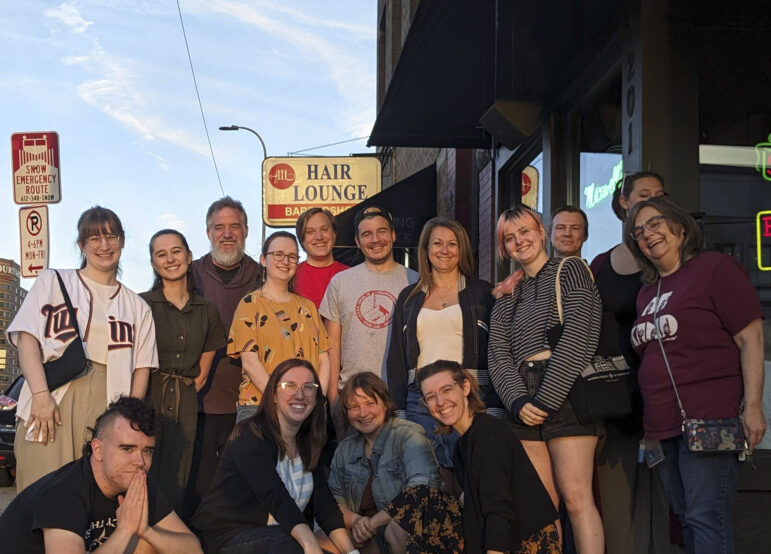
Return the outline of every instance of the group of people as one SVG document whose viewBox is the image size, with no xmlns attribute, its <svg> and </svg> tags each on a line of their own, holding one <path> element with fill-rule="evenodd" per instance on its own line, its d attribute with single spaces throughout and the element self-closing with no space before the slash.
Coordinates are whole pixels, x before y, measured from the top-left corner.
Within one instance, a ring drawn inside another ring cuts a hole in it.
<svg viewBox="0 0 771 554">
<path fill-rule="evenodd" d="M 620 182 L 613 205 L 624 226 L 624 241 L 588 265 L 580 257 L 589 224 L 583 211 L 567 206 L 552 214 L 549 233 L 539 214 L 523 205 L 502 212 L 496 230 L 500 259 L 515 261 L 519 268 L 496 287 L 476 277 L 469 235 L 459 222 L 440 216 L 427 221 L 419 240 L 417 273 L 393 260 L 395 233 L 391 213 L 374 205 L 359 210 L 354 220 L 355 239 L 365 261 L 349 269 L 332 258 L 337 222 L 330 212 L 314 207 L 300 215 L 295 235 L 279 230 L 265 239 L 258 261 L 245 254 L 248 216 L 240 203 L 226 196 L 212 204 L 205 217 L 211 251 L 195 261 L 183 234 L 169 228 L 155 233 L 148 244 L 155 283 L 139 296 L 117 282 L 125 233 L 116 213 L 98 206 L 85 211 L 77 225 L 82 268 L 62 270 L 42 272 L 8 330 L 26 379 L 19 402 L 16 446 L 18 496 L 0 519 L 0 535 L 16 537 L 11 552 L 72 551 L 245 552 L 515 552 L 644 553 L 670 550 L 668 506 L 679 516 L 688 552 L 731 552 L 731 518 L 738 468 L 737 455 L 690 453 L 680 430 L 682 419 L 669 371 L 689 417 L 720 418 L 740 415 L 750 451 L 764 435 L 762 310 L 745 270 L 730 256 L 702 251 L 699 227 L 685 211 L 664 197 L 663 180 L 654 173 L 637 173 Z M 578 375 L 597 355 L 621 358 L 639 377 L 629 416 L 606 421 L 582 421 L 569 399 Z M 88 361 L 81 374 L 54 391 L 48 386 L 45 366 L 63 355 L 79 332 Z M 642 438 L 643 450 L 663 452 L 654 469 L 636 463 Z M 77 327 L 70 320 L 65 293 L 75 308 Z"/>
</svg>

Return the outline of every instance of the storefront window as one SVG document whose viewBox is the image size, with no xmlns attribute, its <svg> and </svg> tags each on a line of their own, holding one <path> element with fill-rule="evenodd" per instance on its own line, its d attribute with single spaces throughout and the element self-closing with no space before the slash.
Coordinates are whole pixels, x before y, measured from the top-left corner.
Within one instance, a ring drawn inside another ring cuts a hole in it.
<svg viewBox="0 0 771 554">
<path fill-rule="evenodd" d="M 597 255 L 608 250 L 621 241 L 622 226 L 611 207 L 612 196 L 619 180 L 623 178 L 622 154 L 583 152 L 580 155 L 580 207 L 587 215 L 589 222 L 589 238 L 584 244 L 581 256 L 590 261 Z"/>
</svg>

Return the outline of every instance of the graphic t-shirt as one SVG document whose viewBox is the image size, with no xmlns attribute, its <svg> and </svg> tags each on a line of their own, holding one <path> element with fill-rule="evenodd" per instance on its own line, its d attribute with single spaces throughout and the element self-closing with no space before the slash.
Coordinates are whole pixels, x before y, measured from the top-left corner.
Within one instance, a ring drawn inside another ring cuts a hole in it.
<svg viewBox="0 0 771 554">
<path fill-rule="evenodd" d="M 387 272 L 374 271 L 363 263 L 335 275 L 330 282 L 319 310 L 322 317 L 341 325 L 341 386 L 351 375 L 363 371 L 370 371 L 384 379 L 386 378 L 385 364 L 387 347 L 390 336 L 390 324 L 396 299 L 403 288 L 418 281 L 418 273 L 399 264 Z"/>
<path fill-rule="evenodd" d="M 706 252 L 696 256 L 675 272 L 661 280 L 661 293 L 657 300 L 657 283 L 643 285 L 637 297 L 637 318 L 631 332 L 632 344 L 642 358 L 639 374 L 639 381 L 644 403 L 644 427 L 646 437 L 662 439 L 680 435 L 682 418 L 656 335 L 660 334 L 687 418 L 725 418 L 738 416 L 743 392 L 740 352 L 732 337 L 756 319 L 763 317 L 757 293 L 751 283 L 743 266 L 731 256 L 713 252 Z M 654 322 L 654 314 L 658 302 L 658 326 Z"/>
<path fill-rule="evenodd" d="M 329 349 L 326 331 L 315 307 L 310 300 L 291 293 L 289 302 L 274 302 L 267 299 L 259 290 L 245 296 L 239 304 L 234 315 L 227 347 L 227 354 L 234 358 L 239 358 L 241 352 L 257 352 L 269 376 L 279 363 L 292 358 L 303 359 L 318 367 L 319 355 Z M 246 373 L 242 370 L 242 382 L 239 388 L 239 405 L 258 405 L 262 395 Z"/>
<path fill-rule="evenodd" d="M 312 301 L 318 310 L 327 287 L 333 276 L 349 267 L 337 261 L 326 267 L 317 267 L 310 265 L 307 261 L 298 265 L 294 285 L 296 293 Z"/>
<path fill-rule="evenodd" d="M 10 504 L 0 518 L 0 535 L 3 539 L 2 553 L 7 554 L 28 554 L 32 552 L 45 552 L 43 528 L 67 530 L 83 538 L 87 552 L 91 552 L 107 541 L 118 525 L 116 512 L 119 505 L 116 498 L 107 498 L 95 482 L 89 458 L 80 458 L 43 477 L 22 491 Z M 167 500 L 155 486 L 148 482 L 148 500 L 149 506 L 148 525 L 153 526 L 173 511 Z"/>
</svg>

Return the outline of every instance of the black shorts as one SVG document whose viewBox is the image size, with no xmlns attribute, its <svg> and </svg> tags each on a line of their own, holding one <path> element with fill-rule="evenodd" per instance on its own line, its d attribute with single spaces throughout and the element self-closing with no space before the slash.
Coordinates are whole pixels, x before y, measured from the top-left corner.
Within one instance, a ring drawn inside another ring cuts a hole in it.
<svg viewBox="0 0 771 554">
<path fill-rule="evenodd" d="M 542 425 L 530 426 L 514 421 L 512 425 L 514 432 L 520 440 L 537 441 L 547 441 L 555 438 L 577 436 L 600 436 L 603 432 L 602 424 L 580 424 L 569 400 L 566 398 L 559 410 L 548 417 Z M 535 396 L 546 371 L 548 360 L 539 360 L 537 361 L 526 361 L 521 364 L 518 370 L 527 388 L 529 395 Z"/>
</svg>

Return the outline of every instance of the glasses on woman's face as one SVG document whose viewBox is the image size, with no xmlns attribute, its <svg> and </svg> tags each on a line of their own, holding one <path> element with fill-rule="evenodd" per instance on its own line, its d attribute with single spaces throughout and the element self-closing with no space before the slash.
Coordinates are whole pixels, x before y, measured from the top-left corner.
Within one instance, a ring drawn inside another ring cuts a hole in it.
<svg viewBox="0 0 771 554">
<path fill-rule="evenodd" d="M 309 382 L 308 383 L 300 384 L 289 381 L 278 383 L 278 387 L 288 395 L 293 396 L 297 394 L 298 390 L 302 390 L 304 397 L 315 397 L 319 386 L 318 384 Z"/>
<path fill-rule="evenodd" d="M 446 398 L 450 396 L 453 392 L 454 388 L 460 384 L 454 381 L 453 383 L 442 386 L 437 392 L 433 393 L 429 393 L 422 396 L 420 400 L 426 407 L 431 408 L 437 404 L 440 394 L 442 398 Z"/>
<path fill-rule="evenodd" d="M 291 253 L 288 254 L 282 251 L 272 251 L 265 254 L 271 255 L 276 262 L 280 262 L 287 258 L 290 264 L 295 264 L 299 262 L 299 257 L 297 254 Z"/>
<path fill-rule="evenodd" d="M 100 247 L 103 240 L 106 240 L 109 246 L 115 246 L 119 244 L 120 240 L 119 236 L 115 234 L 101 234 L 97 235 L 95 234 L 90 236 L 86 240 L 88 245 L 95 249 Z"/>
<path fill-rule="evenodd" d="M 643 239 L 646 228 L 649 231 L 654 232 L 658 231 L 661 226 L 665 221 L 666 217 L 662 215 L 657 215 L 651 217 L 642 224 L 644 225 L 635 226 L 629 235 L 636 241 Z"/>
</svg>

